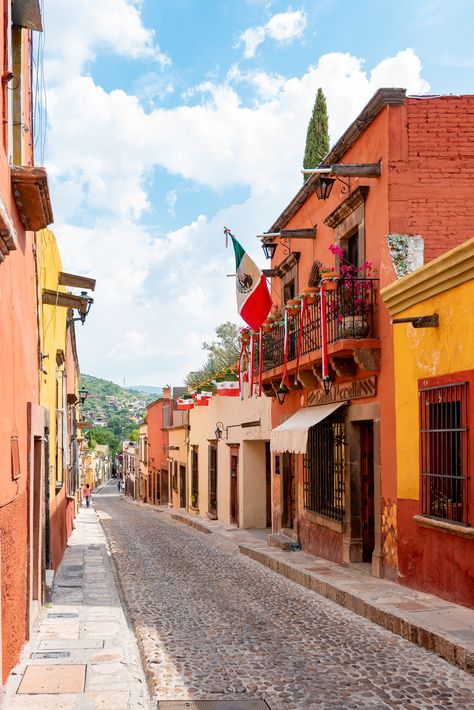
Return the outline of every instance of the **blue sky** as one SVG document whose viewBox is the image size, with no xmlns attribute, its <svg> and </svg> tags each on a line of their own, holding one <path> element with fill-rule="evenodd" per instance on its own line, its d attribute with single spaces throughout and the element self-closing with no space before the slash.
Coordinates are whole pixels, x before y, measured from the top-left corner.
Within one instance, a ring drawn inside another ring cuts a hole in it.
<svg viewBox="0 0 474 710">
<path fill-rule="evenodd" d="M 318 86 L 322 86 L 327 96 L 333 142 L 379 86 L 403 86 L 411 93 L 473 93 L 472 9 L 469 0 L 385 3 L 373 0 L 288 3 L 253 0 L 195 1 L 127 0 L 50 0 L 46 3 L 45 72 L 48 95 L 47 165 L 51 181 L 57 233 L 66 269 L 98 278 L 96 302 L 86 324 L 78 334 L 82 371 L 129 384 L 181 384 L 186 372 L 199 366 L 203 358 L 200 342 L 210 339 L 214 327 L 225 320 L 240 321 L 235 312 L 233 283 L 224 275 L 232 271 L 232 255 L 223 248 L 222 224 L 230 224 L 248 250 L 257 257 L 256 233 L 266 230 L 301 184 L 300 168 L 307 123 Z"/>
</svg>

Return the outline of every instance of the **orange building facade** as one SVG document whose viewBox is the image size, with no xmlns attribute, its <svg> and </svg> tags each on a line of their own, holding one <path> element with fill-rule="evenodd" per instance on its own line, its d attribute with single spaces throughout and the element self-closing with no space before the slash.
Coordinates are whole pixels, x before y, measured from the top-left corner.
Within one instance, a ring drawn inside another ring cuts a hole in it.
<svg viewBox="0 0 474 710">
<path fill-rule="evenodd" d="M 264 390 L 273 397 L 285 378 L 289 391 L 280 405 L 274 396 L 272 407 L 272 470 L 273 532 L 282 532 L 298 541 L 303 549 L 337 562 L 370 564 L 373 575 L 397 579 L 397 471 L 396 467 L 393 338 L 390 316 L 380 296 L 380 289 L 473 235 L 474 207 L 465 194 L 474 173 L 474 157 L 466 149 L 464 134 L 474 130 L 474 97 L 407 97 L 401 89 L 380 89 L 322 162 L 328 173 L 312 175 L 267 232 L 266 241 L 277 245 L 271 264 L 273 296 L 277 303 L 276 323 L 263 338 Z M 320 283 L 321 267 L 331 267 L 342 274 L 349 264 L 353 280 L 324 281 L 330 391 L 326 394 L 322 385 L 323 346 Z M 316 302 L 288 320 L 288 339 L 285 335 L 284 304 L 298 297 L 310 286 Z M 315 191 L 327 177 L 333 189 L 325 199 L 318 199 Z M 327 292 L 336 283 L 337 291 Z"/>
</svg>

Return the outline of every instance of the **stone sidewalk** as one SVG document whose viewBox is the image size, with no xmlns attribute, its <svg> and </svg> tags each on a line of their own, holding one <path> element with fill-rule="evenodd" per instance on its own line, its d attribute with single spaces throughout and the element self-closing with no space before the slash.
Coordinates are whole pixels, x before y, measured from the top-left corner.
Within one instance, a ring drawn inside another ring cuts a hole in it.
<svg viewBox="0 0 474 710">
<path fill-rule="evenodd" d="M 301 551 L 284 551 L 267 545 L 265 531 L 244 530 L 163 506 L 157 507 L 146 505 L 151 509 L 170 515 L 172 519 L 179 521 L 207 534 L 212 533 L 234 542 L 242 553 L 272 570 L 400 636 L 433 652 L 467 672 L 474 674 L 474 610 L 449 602 L 434 595 L 414 590 L 389 581 L 372 577 L 362 565 L 343 566 Z"/>
<path fill-rule="evenodd" d="M 147 690 L 135 637 L 130 628 L 122 606 L 115 574 L 100 521 L 92 506 L 80 510 L 62 563 L 54 579 L 52 603 L 42 609 L 38 630 L 23 650 L 20 662 L 13 670 L 8 679 L 1 704 L 2 710 L 100 710 L 146 710 L 150 707 Z"/>
</svg>

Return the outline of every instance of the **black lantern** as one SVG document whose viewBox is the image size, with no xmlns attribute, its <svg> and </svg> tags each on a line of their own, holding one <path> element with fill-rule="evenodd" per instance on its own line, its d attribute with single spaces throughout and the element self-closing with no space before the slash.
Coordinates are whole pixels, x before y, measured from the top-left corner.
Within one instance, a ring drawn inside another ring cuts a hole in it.
<svg viewBox="0 0 474 710">
<path fill-rule="evenodd" d="M 328 374 L 322 381 L 323 388 L 326 395 L 330 393 L 333 383 L 333 379 Z"/>
<path fill-rule="evenodd" d="M 86 402 L 85 401 L 89 395 L 89 391 L 88 391 L 84 389 L 80 389 L 78 395 L 79 393 L 79 399 L 81 404 L 83 404 Z"/>
<path fill-rule="evenodd" d="M 275 253 L 277 247 L 277 243 L 275 243 L 271 238 L 267 238 L 262 240 L 262 248 L 266 258 L 267 259 L 271 260 Z"/>
<path fill-rule="evenodd" d="M 222 422 L 218 422 L 216 423 L 215 436 L 216 440 L 220 440 L 222 437 L 224 429 L 224 426 Z"/>
<path fill-rule="evenodd" d="M 279 404 L 283 406 L 285 399 L 286 395 L 288 394 L 290 390 L 289 389 L 283 381 L 280 386 L 276 392 L 276 396 Z"/>
<path fill-rule="evenodd" d="M 328 175 L 320 175 L 314 184 L 314 190 L 319 200 L 326 200 L 329 196 L 331 192 L 335 179 L 327 176 Z"/>
</svg>

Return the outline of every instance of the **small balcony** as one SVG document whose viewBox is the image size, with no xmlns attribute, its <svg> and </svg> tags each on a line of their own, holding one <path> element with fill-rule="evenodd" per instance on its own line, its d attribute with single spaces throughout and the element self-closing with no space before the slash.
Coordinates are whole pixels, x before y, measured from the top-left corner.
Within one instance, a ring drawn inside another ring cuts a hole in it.
<svg viewBox="0 0 474 710">
<path fill-rule="evenodd" d="M 377 340 L 376 298 L 379 288 L 379 279 L 360 278 L 342 282 L 337 290 L 325 293 L 325 306 L 328 350 L 330 354 L 351 354 L 359 348 L 368 348 L 379 347 Z M 303 320 L 300 353 L 301 365 L 314 364 L 321 358 L 322 341 L 321 336 L 321 309 L 319 295 L 316 304 L 308 306 L 304 314 L 289 319 L 288 358 L 289 370 L 296 359 L 302 316 Z M 272 376 L 278 374 L 274 370 L 281 367 L 284 362 L 284 324 L 273 327 L 271 332 L 263 336 L 263 371 Z M 366 369 L 379 369 L 376 367 L 367 367 Z"/>
</svg>

